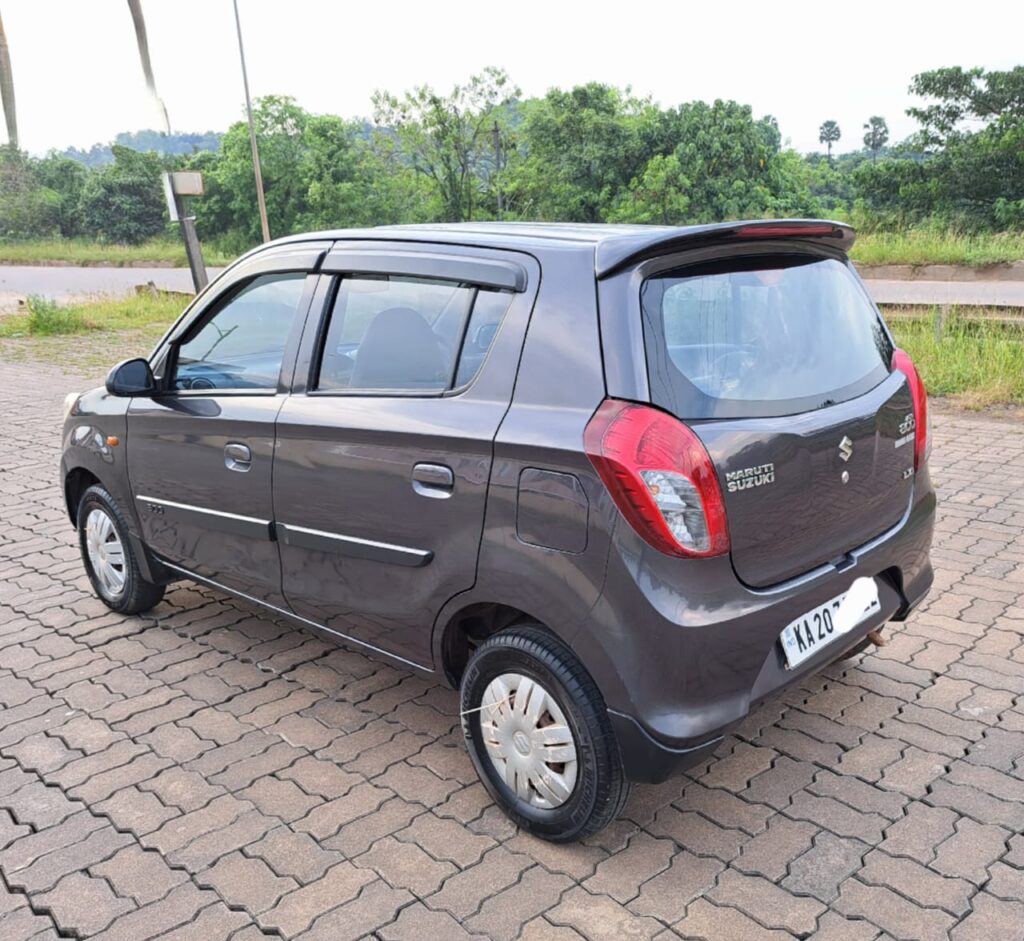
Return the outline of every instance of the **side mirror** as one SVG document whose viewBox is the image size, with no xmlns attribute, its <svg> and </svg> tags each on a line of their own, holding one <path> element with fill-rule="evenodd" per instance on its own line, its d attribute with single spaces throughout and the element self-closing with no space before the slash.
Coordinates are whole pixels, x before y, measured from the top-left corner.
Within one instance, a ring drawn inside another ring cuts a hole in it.
<svg viewBox="0 0 1024 941">
<path fill-rule="evenodd" d="M 113 367 L 108 374 L 106 380 L 106 389 L 109 394 L 116 396 L 152 395 L 155 391 L 155 383 L 150 363 L 145 358 L 136 358 L 123 361 Z"/>
</svg>

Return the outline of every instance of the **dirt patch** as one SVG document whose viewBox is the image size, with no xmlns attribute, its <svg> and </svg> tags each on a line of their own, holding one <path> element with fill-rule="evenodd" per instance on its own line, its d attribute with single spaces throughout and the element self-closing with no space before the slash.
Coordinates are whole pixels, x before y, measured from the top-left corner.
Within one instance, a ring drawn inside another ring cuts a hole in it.
<svg viewBox="0 0 1024 941">
<path fill-rule="evenodd" d="M 969 394 L 951 396 L 929 397 L 929 407 L 933 413 L 961 418 L 975 418 L 987 420 L 997 419 L 1017 423 L 1024 423 L 1024 405 L 1015 403 L 990 404 L 980 405 L 973 403 Z"/>
</svg>

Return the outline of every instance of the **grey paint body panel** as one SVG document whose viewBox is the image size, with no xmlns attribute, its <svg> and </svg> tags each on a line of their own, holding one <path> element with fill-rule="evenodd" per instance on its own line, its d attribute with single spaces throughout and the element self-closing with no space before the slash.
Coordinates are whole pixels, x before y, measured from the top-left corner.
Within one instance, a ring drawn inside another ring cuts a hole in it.
<svg viewBox="0 0 1024 941">
<path fill-rule="evenodd" d="M 841 653 L 834 647 L 793 671 L 785 670 L 777 640 L 781 626 L 867 575 L 879 583 L 882 611 L 842 641 L 853 647 L 875 623 L 902 617 L 925 595 L 932 577 L 929 555 L 935 500 L 927 468 L 885 496 L 867 523 L 853 506 L 838 509 L 827 538 L 767 553 L 749 534 L 757 524 L 757 509 L 736 499 L 727 504 L 735 551 L 729 556 L 694 561 L 668 557 L 651 548 L 626 524 L 583 451 L 583 429 L 607 395 L 644 402 L 648 396 L 642 328 L 630 308 L 642 268 L 665 254 L 751 250 L 735 238 L 738 224 L 689 228 L 471 224 L 340 231 L 286 239 L 246 255 L 197 300 L 154 351 L 153 364 L 222 296 L 257 272 L 308 271 L 307 309 L 292 331 L 277 392 L 247 395 L 169 395 L 126 402 L 98 390 L 83 395 L 66 425 L 62 473 L 87 472 L 101 479 L 127 513 L 146 559 L 252 599 L 312 630 L 354 642 L 422 671 L 445 671 L 446 633 L 463 612 L 500 604 L 541 622 L 571 646 L 602 691 L 631 778 L 653 781 L 698 759 L 760 699 Z M 329 394 L 309 390 L 334 275 L 372 264 L 376 272 L 405 251 L 405 274 L 426 271 L 471 283 L 510 285 L 515 297 L 479 375 L 467 388 L 436 396 Z M 808 418 L 805 433 L 792 420 L 722 421 L 694 425 L 722 473 L 743 455 L 793 453 L 793 471 L 820 459 L 823 474 L 835 469 L 820 442 L 864 423 L 850 466 L 866 489 L 848 491 L 870 502 L 870 477 L 893 469 L 883 450 L 891 433 L 886 423 L 907 406 L 906 387 L 894 375 L 870 395 Z M 801 240 L 802 249 L 841 257 L 853 235 L 839 226 L 835 238 Z M 235 473 L 224 464 L 224 447 L 234 441 L 251 449 L 252 469 Z M 95 435 L 121 435 L 126 446 L 104 455 Z M 778 504 L 791 513 L 796 490 Z M 812 468 L 801 485 L 819 479 Z"/>
</svg>

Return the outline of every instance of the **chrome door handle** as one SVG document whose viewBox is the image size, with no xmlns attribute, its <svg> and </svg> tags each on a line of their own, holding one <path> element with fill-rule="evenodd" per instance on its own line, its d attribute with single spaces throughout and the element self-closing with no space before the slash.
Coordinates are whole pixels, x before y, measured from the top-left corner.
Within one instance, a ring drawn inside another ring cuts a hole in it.
<svg viewBox="0 0 1024 941">
<path fill-rule="evenodd" d="M 417 463 L 414 467 L 412 473 L 412 485 L 415 492 L 422 496 L 434 498 L 446 498 L 452 495 L 454 484 L 454 474 L 451 468 L 445 465 L 428 463 Z"/>
<path fill-rule="evenodd" d="M 229 442 L 224 449 L 224 458 L 225 466 L 230 470 L 240 472 L 246 472 L 251 468 L 252 458 L 251 450 L 247 445 L 235 442 Z"/>
</svg>

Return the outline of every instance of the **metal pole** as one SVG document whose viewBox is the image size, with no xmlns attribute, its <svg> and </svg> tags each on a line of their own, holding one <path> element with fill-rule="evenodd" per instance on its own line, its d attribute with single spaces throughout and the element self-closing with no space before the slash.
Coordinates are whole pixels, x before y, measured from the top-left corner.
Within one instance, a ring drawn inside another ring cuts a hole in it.
<svg viewBox="0 0 1024 941">
<path fill-rule="evenodd" d="M 209 282 L 194 223 L 194 217 L 186 215 L 186 209 L 183 199 L 173 191 L 172 177 L 167 176 L 167 182 L 173 197 L 177 218 L 181 227 L 182 235 L 195 289 L 197 293 Z M 171 126 L 167 109 L 157 92 L 148 46 L 147 32 L 140 0 L 127 0 L 133 20 L 141 63 L 147 88 L 162 117 L 166 135 L 171 136 Z"/>
<path fill-rule="evenodd" d="M 502 167 L 501 139 L 499 125 L 495 120 L 492 131 L 495 153 L 495 167 L 496 175 L 500 174 Z M 502 191 L 500 185 L 500 180 L 496 184 L 497 208 L 497 214 L 499 221 L 503 216 L 504 204 Z"/>
<path fill-rule="evenodd" d="M 209 282 L 208 275 L 202 256 L 200 245 L 195 226 L 195 217 L 187 214 L 184 198 L 175 192 L 174 198 L 193 281 L 197 293 L 203 290 Z"/>
<path fill-rule="evenodd" d="M 245 95 L 248 125 L 254 166 L 254 172 L 263 238 L 264 243 L 271 239 L 268 221 L 257 141 L 255 131 L 246 66 L 238 5 L 238 0 L 233 0 L 241 66 Z"/>
</svg>

